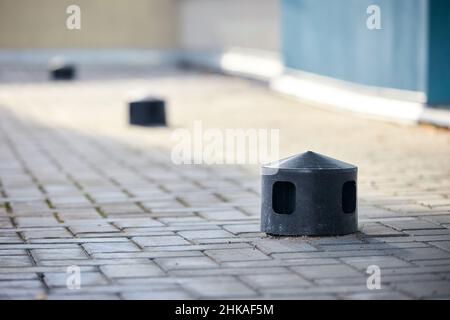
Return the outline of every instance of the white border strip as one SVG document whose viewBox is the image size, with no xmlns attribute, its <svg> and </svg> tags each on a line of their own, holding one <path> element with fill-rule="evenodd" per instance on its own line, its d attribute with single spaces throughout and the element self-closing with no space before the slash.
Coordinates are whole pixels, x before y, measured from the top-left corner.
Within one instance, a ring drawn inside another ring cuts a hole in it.
<svg viewBox="0 0 450 320">
<path fill-rule="evenodd" d="M 423 104 L 419 102 L 413 102 L 371 95 L 332 86 L 315 81 L 299 78 L 289 75 L 283 75 L 274 79 L 270 82 L 270 86 L 274 91 L 294 97 L 304 101 L 320 104 L 354 112 L 366 114 L 389 120 L 394 120 L 409 123 L 417 123 L 420 116 L 423 112 L 424 108 Z"/>
<path fill-rule="evenodd" d="M 238 75 L 269 82 L 273 78 L 281 75 L 283 71 L 283 66 L 280 55 L 277 53 L 260 50 L 233 47 L 221 50 L 201 51 L 187 50 L 183 55 L 183 60 L 189 64 L 196 66 L 201 66 L 222 72 L 226 74 Z"/>
<path fill-rule="evenodd" d="M 432 124 L 436 126 L 442 127 L 445 128 L 450 128 L 450 110 L 431 108 L 427 107 L 429 108 L 424 108 L 423 112 L 420 116 L 419 121 L 419 123 Z"/>
</svg>

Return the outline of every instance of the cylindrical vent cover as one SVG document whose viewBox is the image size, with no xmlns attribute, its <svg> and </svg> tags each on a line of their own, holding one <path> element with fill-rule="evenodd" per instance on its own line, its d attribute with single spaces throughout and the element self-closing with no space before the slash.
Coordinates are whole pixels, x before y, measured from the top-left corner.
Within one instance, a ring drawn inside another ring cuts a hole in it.
<svg viewBox="0 0 450 320">
<path fill-rule="evenodd" d="M 262 188 L 261 231 L 273 235 L 296 236 L 332 236 L 349 234 L 357 232 L 357 167 L 353 165 L 309 151 L 302 154 L 293 156 L 262 167 Z"/>
</svg>

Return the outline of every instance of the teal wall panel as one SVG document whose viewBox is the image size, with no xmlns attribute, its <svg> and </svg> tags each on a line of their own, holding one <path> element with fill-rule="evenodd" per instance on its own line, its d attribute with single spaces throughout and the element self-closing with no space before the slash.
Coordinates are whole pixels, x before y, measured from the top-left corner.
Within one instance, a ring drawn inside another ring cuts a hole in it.
<svg viewBox="0 0 450 320">
<path fill-rule="evenodd" d="M 427 83 L 427 46 L 428 0 L 282 0 L 283 56 L 287 67 L 367 85 L 416 91 L 425 91 L 429 89 Z M 368 15 L 366 11 L 368 6 L 374 4 L 381 8 L 381 30 L 369 30 L 366 25 Z"/>
</svg>

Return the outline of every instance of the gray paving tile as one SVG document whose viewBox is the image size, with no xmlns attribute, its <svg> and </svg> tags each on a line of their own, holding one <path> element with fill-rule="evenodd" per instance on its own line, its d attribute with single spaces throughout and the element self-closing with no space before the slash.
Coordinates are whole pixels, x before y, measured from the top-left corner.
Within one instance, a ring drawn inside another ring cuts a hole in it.
<svg viewBox="0 0 450 320">
<path fill-rule="evenodd" d="M 408 292 L 410 294 L 414 295 L 415 298 L 434 298 L 445 297 L 450 294 L 450 281 L 445 281 L 440 280 L 438 281 L 414 281 L 407 283 L 401 283 L 396 285 L 396 288 L 404 292 Z"/>
<path fill-rule="evenodd" d="M 152 277 L 163 276 L 164 272 L 160 268 L 150 261 L 145 264 L 136 264 L 114 265 L 105 265 L 100 267 L 102 272 L 109 278 L 121 278 Z"/>
<path fill-rule="evenodd" d="M 23 267 L 32 266 L 32 262 L 28 256 L 2 256 L 0 260 L 0 267 Z"/>
<path fill-rule="evenodd" d="M 215 230 L 204 230 L 184 231 L 178 232 L 178 234 L 187 239 L 203 239 L 220 238 L 224 238 L 233 237 L 233 234 L 224 230 L 220 230 L 213 229 Z"/>
<path fill-rule="evenodd" d="M 149 292 L 138 292 L 132 293 L 133 292 L 122 293 L 122 297 L 127 300 L 185 300 L 192 299 L 191 295 L 184 291 L 180 289 L 174 290 L 160 290 Z"/>
<path fill-rule="evenodd" d="M 289 268 L 308 279 L 327 278 L 352 277 L 361 277 L 363 274 L 350 267 L 346 265 L 338 264 L 340 265 L 332 265 L 310 266 L 294 266 Z"/>
<path fill-rule="evenodd" d="M 396 257 L 390 256 L 377 256 L 375 257 L 350 257 L 342 258 L 341 260 L 350 265 L 362 270 L 366 270 L 368 266 L 372 265 L 376 265 L 382 269 L 387 268 L 395 268 L 408 267 L 412 266 L 411 263 L 407 262 Z"/>
<path fill-rule="evenodd" d="M 206 254 L 216 261 L 220 262 L 239 261 L 263 260 L 271 259 L 270 258 L 257 249 L 253 249 L 249 248 L 248 249 L 244 248 L 245 249 L 224 249 L 210 250 L 206 250 L 205 253 Z"/>
<path fill-rule="evenodd" d="M 194 257 L 184 257 L 162 258 L 157 258 L 153 260 L 165 270 L 181 269 L 200 268 L 214 268 L 218 266 L 214 261 L 207 257 L 201 256 Z"/>
<path fill-rule="evenodd" d="M 236 297 L 242 297 L 242 298 L 255 296 L 256 292 L 246 285 L 239 281 L 234 278 L 228 277 L 224 277 L 222 278 L 195 278 L 182 282 L 181 281 L 181 286 L 188 291 L 193 293 L 196 297 L 201 298 L 208 298 L 215 299 L 219 298 Z"/>
<path fill-rule="evenodd" d="M 139 252 L 140 248 L 133 243 L 131 242 L 106 243 L 98 242 L 100 243 L 86 243 L 82 245 L 85 250 L 91 255 L 97 253 L 110 253 L 131 252 Z"/>
<path fill-rule="evenodd" d="M 48 272 L 44 274 L 44 280 L 48 287 L 63 287 L 67 289 L 67 293 L 74 293 L 78 290 L 72 290 L 67 288 L 67 282 L 70 274 L 64 273 L 52 273 Z M 93 286 L 106 285 L 108 282 L 106 278 L 102 274 L 98 272 L 83 272 L 83 270 L 80 274 L 80 288 L 87 286 Z"/>
<path fill-rule="evenodd" d="M 187 245 L 190 244 L 189 242 L 180 236 L 160 236 L 138 237 L 133 237 L 132 240 L 142 247 L 161 246 Z"/>
<path fill-rule="evenodd" d="M 265 239 L 260 239 L 254 242 L 257 248 L 267 254 L 278 253 L 305 252 L 314 251 L 318 250 L 316 248 L 302 240 L 297 238 L 263 238 Z"/>
<path fill-rule="evenodd" d="M 278 287 L 280 288 L 299 287 L 303 287 L 307 286 L 312 285 L 312 283 L 296 274 L 290 273 L 285 274 L 279 274 L 277 275 L 271 274 L 247 275 L 240 277 L 241 280 L 248 284 L 252 287 L 257 288 L 274 288 Z"/>
<path fill-rule="evenodd" d="M 88 259 L 87 254 L 80 248 L 75 248 L 73 249 L 33 249 L 32 254 L 35 259 L 40 261 L 45 260 L 61 260 L 65 259 L 69 260 L 76 259 Z"/>
</svg>

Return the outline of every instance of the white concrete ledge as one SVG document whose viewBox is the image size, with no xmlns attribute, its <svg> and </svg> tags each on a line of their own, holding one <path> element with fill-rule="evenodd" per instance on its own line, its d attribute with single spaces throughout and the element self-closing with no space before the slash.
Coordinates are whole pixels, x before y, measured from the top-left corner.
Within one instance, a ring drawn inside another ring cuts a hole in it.
<svg viewBox="0 0 450 320">
<path fill-rule="evenodd" d="M 423 103 L 400 100 L 362 93 L 358 91 L 333 86 L 323 83 L 290 75 L 283 75 L 272 80 L 270 86 L 274 91 L 297 98 L 297 99 L 311 103 L 322 105 L 328 108 L 336 108 L 392 120 L 396 120 L 404 122 L 415 122 L 423 111 Z"/>
<path fill-rule="evenodd" d="M 373 88 L 334 79 L 320 79 L 323 77 L 314 77 L 314 79 L 297 72 L 294 74 L 288 72 L 278 77 L 273 78 L 270 82 L 270 88 L 276 92 L 322 107 L 349 111 L 385 120 L 411 124 L 424 123 L 429 123 L 437 126 L 450 128 L 450 111 L 441 109 L 434 109 L 427 107 L 425 94 L 420 92 L 414 92 L 399 90 Z"/>
<path fill-rule="evenodd" d="M 427 107 L 423 109 L 423 111 L 420 116 L 418 121 L 419 123 L 430 124 L 440 127 L 446 128 L 450 128 L 450 110 L 446 110 Z"/>
<path fill-rule="evenodd" d="M 183 52 L 183 57 L 184 61 L 195 66 L 201 66 L 205 67 L 228 74 L 237 75 L 248 77 L 269 82 L 273 78 L 282 74 L 283 67 L 279 53 L 265 51 L 261 50 L 241 48 L 228 48 L 221 50 L 199 51 L 190 50 Z"/>
</svg>

